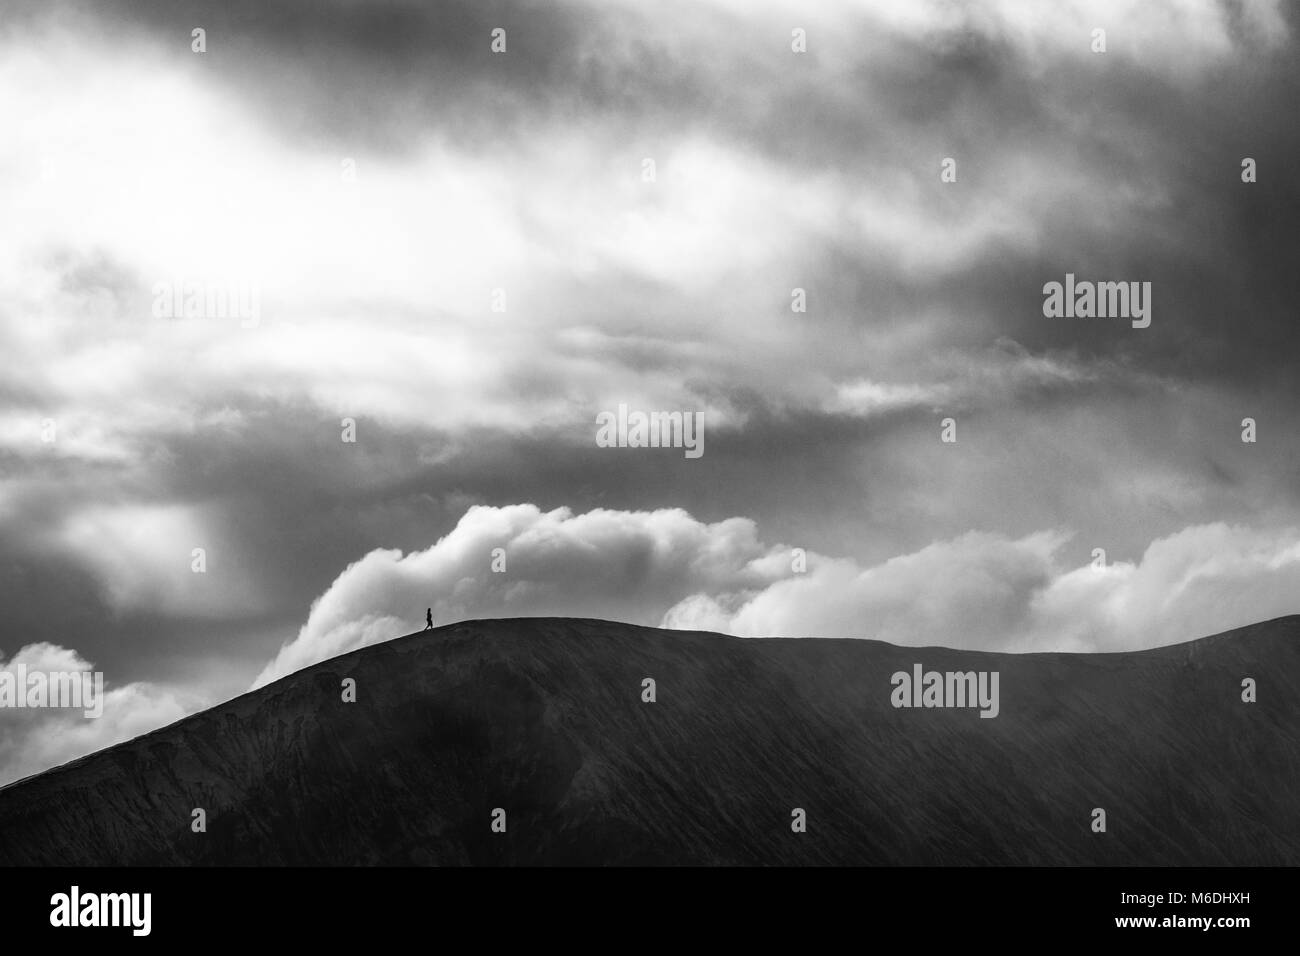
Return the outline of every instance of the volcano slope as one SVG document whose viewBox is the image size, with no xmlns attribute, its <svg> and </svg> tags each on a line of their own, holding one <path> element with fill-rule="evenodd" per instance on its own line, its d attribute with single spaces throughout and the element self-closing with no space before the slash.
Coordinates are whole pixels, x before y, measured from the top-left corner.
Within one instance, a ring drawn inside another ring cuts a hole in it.
<svg viewBox="0 0 1300 956">
<path fill-rule="evenodd" d="M 11 865 L 261 864 L 422 865 L 619 864 L 1227 865 L 1300 864 L 1300 617 L 1287 617 L 1175 646 L 1125 654 L 1002 654 L 902 647 L 867 640 L 743 639 L 598 621 L 536 618 L 463 622 L 366 648 L 323 662 L 187 719 L 0 790 L 0 863 Z M 984 720 L 976 709 L 894 709 L 890 675 L 918 663 L 928 670 L 1000 672 L 1000 714 Z M 1242 679 L 1256 680 L 1258 702 L 1243 702 Z M 195 807 L 206 813 L 206 833 L 191 829 Z M 1094 808 L 1105 810 L 1106 832 L 1093 830 Z M 643 679 L 655 680 L 655 701 L 643 701 Z M 355 680 L 356 702 L 343 701 L 346 678 Z M 806 833 L 792 828 L 796 808 L 806 814 Z M 505 833 L 492 829 L 496 809 L 504 810 Z"/>
</svg>

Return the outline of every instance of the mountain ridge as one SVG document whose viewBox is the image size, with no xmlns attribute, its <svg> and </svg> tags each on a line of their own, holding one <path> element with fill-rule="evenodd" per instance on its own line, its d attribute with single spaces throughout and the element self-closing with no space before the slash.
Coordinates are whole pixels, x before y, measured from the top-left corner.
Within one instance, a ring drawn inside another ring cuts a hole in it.
<svg viewBox="0 0 1300 956">
<path fill-rule="evenodd" d="M 341 654 L 147 734 L 0 788 L 0 864 L 398 864 L 713 863 L 736 864 L 1235 864 L 1300 862 L 1297 704 L 1283 689 L 1300 685 L 1300 616 L 1289 616 L 1178 644 L 1134 652 L 1014 654 L 900 646 L 865 639 L 741 638 L 584 619 L 516 618 L 458 622 Z M 942 670 L 998 669 L 1003 712 L 986 721 L 970 711 L 892 708 L 888 675 L 916 663 Z M 1258 704 L 1240 701 L 1244 676 L 1260 683 Z M 1108 832 L 1090 831 L 1093 808 L 1107 810 Z M 491 832 L 491 811 L 506 810 L 507 833 Z M 357 680 L 356 703 L 341 702 L 342 680 Z M 790 831 L 794 808 L 806 810 L 807 833 Z M 207 833 L 189 829 L 195 807 L 205 808 Z M 640 699 L 645 677 L 656 680 L 657 701 Z"/>
</svg>

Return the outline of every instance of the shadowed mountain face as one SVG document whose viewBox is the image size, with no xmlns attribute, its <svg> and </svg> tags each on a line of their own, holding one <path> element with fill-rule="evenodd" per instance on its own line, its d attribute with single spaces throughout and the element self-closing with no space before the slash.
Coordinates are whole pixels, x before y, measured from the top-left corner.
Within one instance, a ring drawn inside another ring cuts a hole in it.
<svg viewBox="0 0 1300 956">
<path fill-rule="evenodd" d="M 465 622 L 340 656 L 153 733 L 0 790 L 0 864 L 1074 864 L 1217 865 L 1300 864 L 1300 617 L 1289 617 L 1181 645 L 1135 653 L 1099 655 L 1011 655 L 897 647 L 872 641 L 734 638 L 586 620 L 524 619 Z M 1000 714 L 988 720 L 971 708 L 893 708 L 891 675 L 917 664 L 936 671 L 999 671 Z M 1242 679 L 1258 683 L 1258 703 L 1242 702 Z M 1092 832 L 1093 808 L 1105 809 L 1106 832 Z M 192 810 L 206 811 L 207 831 L 192 832 Z M 806 811 L 807 832 L 792 831 L 793 809 Z M 506 833 L 492 832 L 494 809 L 505 809 Z M 356 680 L 356 702 L 343 702 L 343 679 Z M 656 682 L 654 703 L 642 700 L 646 677 Z"/>
</svg>

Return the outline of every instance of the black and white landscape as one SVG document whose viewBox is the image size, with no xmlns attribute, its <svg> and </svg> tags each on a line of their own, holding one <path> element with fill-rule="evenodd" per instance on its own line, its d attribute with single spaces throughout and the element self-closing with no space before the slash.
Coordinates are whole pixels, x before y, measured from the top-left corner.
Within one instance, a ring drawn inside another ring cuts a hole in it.
<svg viewBox="0 0 1300 956">
<path fill-rule="evenodd" d="M 556 0 L 4 0 L 0 19 L 0 864 L 802 864 L 1295 865 L 1300 862 L 1300 72 L 1300 7 L 1278 0 L 862 2 Z"/>
<path fill-rule="evenodd" d="M 1126 654 L 1008 655 L 848 640 L 745 640 L 695 632 L 669 632 L 599 621 L 538 618 L 467 622 L 368 647 L 308 668 L 202 714 L 0 791 L 0 864 L 43 865 L 980 865 L 1299 865 L 1300 739 L 1300 617 L 1290 617 L 1175 646 Z M 910 671 L 916 658 L 937 671 L 1000 670 L 1002 709 L 985 721 L 974 710 L 892 708 L 890 672 Z M 1239 673 L 1267 673 L 1278 699 L 1243 708 L 1236 691 Z M 1105 834 L 1089 827 L 1097 808 L 1107 811 Z M 343 702 L 339 686 L 354 680 L 356 702 Z M 191 807 L 204 810 L 206 830 L 195 832 Z M 654 682 L 653 704 L 640 691 L 647 677 Z"/>
</svg>

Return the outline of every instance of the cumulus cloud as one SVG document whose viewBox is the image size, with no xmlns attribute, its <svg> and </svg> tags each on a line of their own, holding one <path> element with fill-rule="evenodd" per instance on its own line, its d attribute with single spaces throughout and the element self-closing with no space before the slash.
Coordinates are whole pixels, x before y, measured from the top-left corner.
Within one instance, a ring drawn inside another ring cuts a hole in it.
<svg viewBox="0 0 1300 956">
<path fill-rule="evenodd" d="M 1296 529 L 1268 530 L 1214 523 L 1192 527 L 1152 542 L 1138 562 L 1118 562 L 1105 568 L 1083 567 L 1054 576 L 1049 586 L 1034 595 L 1016 644 L 1017 649 L 1063 649 L 1081 651 L 1118 651 L 1169 644 L 1300 611 L 1300 533 Z"/>
<path fill-rule="evenodd" d="M 1070 535 L 1053 529 L 1018 537 L 974 531 L 871 566 L 760 541 L 754 521 L 740 517 L 707 524 L 678 509 L 646 512 L 543 510 L 524 503 L 504 508 L 472 507 L 450 534 L 425 551 L 375 550 L 348 568 L 314 604 L 306 624 L 257 678 L 256 687 L 312 663 L 410 631 L 424 606 L 431 605 L 438 621 L 483 617 L 556 615 L 599 618 L 750 636 L 805 636 L 879 639 L 902 645 L 935 645 L 999 651 L 1129 651 L 1186 640 L 1300 610 L 1293 596 L 1300 592 L 1300 533 L 1213 524 L 1193 527 L 1152 543 L 1138 562 L 1065 568 L 1058 554 Z M 493 551 L 505 558 L 505 572 L 492 572 Z"/>
<path fill-rule="evenodd" d="M 787 575 L 745 600 L 727 615 L 710 614 L 709 620 L 725 632 L 746 636 L 801 636 L 875 638 L 906 645 L 941 645 L 985 649 L 1004 649 L 1011 632 L 1018 628 L 1032 595 L 1050 584 L 1053 574 L 1052 558 L 1065 536 L 1047 531 L 1013 541 L 1002 535 L 972 532 L 863 569 L 851 560 L 810 560 L 807 572 Z M 697 627 L 688 607 L 677 606 L 666 612 L 665 620 L 675 627 Z M 723 601 L 736 602 L 736 595 L 723 595 Z"/>
<path fill-rule="evenodd" d="M 529 503 L 500 508 L 481 506 L 470 508 L 452 531 L 429 549 L 404 555 L 398 550 L 375 550 L 347 568 L 313 605 L 305 626 L 256 679 L 255 687 L 315 662 L 404 633 L 423 620 L 424 609 L 431 606 L 437 623 L 472 617 L 572 615 L 659 625 L 665 610 L 700 589 L 717 593 L 764 586 L 780 575 L 779 553 L 759 543 L 755 523 L 740 517 L 706 525 L 679 508 L 641 512 L 600 510 L 575 515 L 565 507 L 546 512 Z M 505 563 L 503 572 L 493 572 L 494 549 Z"/>
<path fill-rule="evenodd" d="M 1003 535 L 972 532 L 866 568 L 846 560 L 810 561 L 807 573 L 785 577 L 752 596 L 698 594 L 667 611 L 664 623 L 674 627 L 711 629 L 744 636 L 870 637 L 904 645 L 936 645 L 984 650 L 1093 652 L 1134 650 L 1185 641 L 1300 610 L 1300 532 L 1254 529 L 1217 523 L 1192 527 L 1153 542 L 1138 561 L 1077 568 L 1062 567 L 1058 554 L 1069 535 L 1044 531 L 1013 540 Z"/>
<path fill-rule="evenodd" d="M 105 685 L 102 716 L 87 719 L 81 709 L 14 709 L 4 711 L 0 726 L 0 786 L 133 738 L 173 722 L 197 709 L 197 702 L 164 687 L 146 682 L 134 682 L 111 688 Z M 14 671 L 21 664 L 28 672 L 84 672 L 96 669 L 75 650 L 44 642 L 21 647 L 7 662 L 0 656 L 0 670 Z"/>
</svg>

